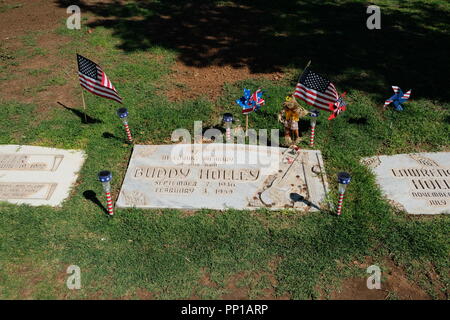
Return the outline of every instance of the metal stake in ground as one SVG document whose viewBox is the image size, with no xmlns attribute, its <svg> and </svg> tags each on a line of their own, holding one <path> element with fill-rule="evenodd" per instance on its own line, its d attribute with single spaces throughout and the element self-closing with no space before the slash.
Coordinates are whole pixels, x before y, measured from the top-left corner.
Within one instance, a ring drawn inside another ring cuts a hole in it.
<svg viewBox="0 0 450 320">
<path fill-rule="evenodd" d="M 319 115 L 319 110 L 313 109 L 314 110 L 310 110 L 310 117 L 311 117 L 310 121 L 311 129 L 310 142 L 310 146 L 314 146 L 315 130 L 315 129 L 317 118 Z"/>
<path fill-rule="evenodd" d="M 223 116 L 223 121 L 226 132 L 226 140 L 227 142 L 231 141 L 231 128 L 233 120 L 233 115 L 230 113 L 225 113 Z"/>
<path fill-rule="evenodd" d="M 347 185 L 350 183 L 351 179 L 351 177 L 349 173 L 345 172 L 342 172 L 338 173 L 339 193 L 339 197 L 337 210 L 337 214 L 338 216 L 341 215 L 342 206 L 344 197 L 344 194 L 346 190 Z"/>
<path fill-rule="evenodd" d="M 110 182 L 112 179 L 112 173 L 109 171 L 102 171 L 98 174 L 98 178 L 101 183 L 102 181 L 103 188 L 106 196 L 107 202 L 107 207 L 108 215 L 112 217 L 114 213 L 113 211 L 113 207 L 111 195 L 111 189 Z"/>
<path fill-rule="evenodd" d="M 128 114 L 128 110 L 125 108 L 120 108 L 117 110 L 117 114 L 122 121 L 124 126 L 128 141 L 131 143 L 133 142 L 132 136 L 128 125 L 128 119 L 127 121 Z"/>
</svg>

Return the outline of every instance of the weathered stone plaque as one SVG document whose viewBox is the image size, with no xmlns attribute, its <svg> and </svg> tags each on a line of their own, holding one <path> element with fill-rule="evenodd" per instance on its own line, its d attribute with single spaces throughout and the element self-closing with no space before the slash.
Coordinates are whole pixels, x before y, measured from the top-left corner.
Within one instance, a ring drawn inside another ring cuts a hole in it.
<svg viewBox="0 0 450 320">
<path fill-rule="evenodd" d="M 6 201 L 16 204 L 43 205 L 58 206 L 68 197 L 70 188 L 75 182 L 77 178 L 77 172 L 80 170 L 85 158 L 84 152 L 80 151 L 49 148 L 32 146 L 6 145 L 0 145 L 0 201 Z"/>
<path fill-rule="evenodd" d="M 400 154 L 392 156 L 379 156 L 362 159 L 362 162 L 371 168 L 375 174 L 377 181 L 386 197 L 390 200 L 393 205 L 400 209 L 412 214 L 431 214 L 450 213 L 450 152 L 433 153 Z"/>
<path fill-rule="evenodd" d="M 252 209 L 265 207 L 273 209 L 290 208 L 302 210 L 318 210 L 324 206 L 324 199 L 328 189 L 322 158 L 320 151 L 308 150 L 297 151 L 292 149 L 236 144 L 225 144 L 214 143 L 208 144 L 142 145 L 135 146 L 116 206 L 121 207 L 199 209 L 203 208 L 218 209 Z"/>
</svg>

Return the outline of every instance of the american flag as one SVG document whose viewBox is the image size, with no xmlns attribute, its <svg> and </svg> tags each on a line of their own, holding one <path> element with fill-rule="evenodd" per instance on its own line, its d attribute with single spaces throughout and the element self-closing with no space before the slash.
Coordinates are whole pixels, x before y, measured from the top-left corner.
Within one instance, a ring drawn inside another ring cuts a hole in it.
<svg viewBox="0 0 450 320">
<path fill-rule="evenodd" d="M 304 72 L 300 78 L 295 90 L 294 96 L 303 100 L 310 105 L 311 105 L 323 110 L 330 111 L 330 104 L 334 104 L 339 97 L 339 96 L 335 87 L 329 80 L 323 77 L 307 68 Z"/>
<path fill-rule="evenodd" d="M 113 100 L 119 103 L 122 103 L 122 99 L 111 82 L 106 75 L 98 65 L 92 61 L 82 56 L 77 54 L 78 69 L 80 84 L 81 86 L 90 92 L 101 97 Z"/>
</svg>

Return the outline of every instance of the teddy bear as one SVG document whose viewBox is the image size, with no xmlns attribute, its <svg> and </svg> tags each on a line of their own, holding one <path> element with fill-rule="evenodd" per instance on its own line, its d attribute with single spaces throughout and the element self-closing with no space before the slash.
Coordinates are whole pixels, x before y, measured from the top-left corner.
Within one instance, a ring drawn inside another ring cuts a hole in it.
<svg viewBox="0 0 450 320">
<path fill-rule="evenodd" d="M 294 94 L 286 97 L 285 101 L 282 109 L 278 115 L 278 119 L 284 126 L 284 130 L 285 142 L 289 144 L 292 143 L 291 134 L 293 133 L 295 144 L 300 140 L 299 133 L 298 122 L 300 118 L 306 116 L 309 112 L 301 106 L 295 99 Z"/>
</svg>

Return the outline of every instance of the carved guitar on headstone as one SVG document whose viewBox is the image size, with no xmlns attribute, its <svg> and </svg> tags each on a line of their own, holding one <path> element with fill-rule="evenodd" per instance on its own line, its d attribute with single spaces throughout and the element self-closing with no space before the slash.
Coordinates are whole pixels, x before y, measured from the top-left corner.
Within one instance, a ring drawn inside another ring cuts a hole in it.
<svg viewBox="0 0 450 320">
<path fill-rule="evenodd" d="M 265 206 L 269 206 L 279 205 L 283 203 L 287 203 L 292 202 L 290 196 L 292 189 L 292 185 L 287 181 L 291 177 L 288 173 L 299 156 L 298 148 L 291 147 L 283 153 L 278 174 L 271 177 L 268 182 L 267 187 L 260 195 L 260 199 Z"/>
</svg>

